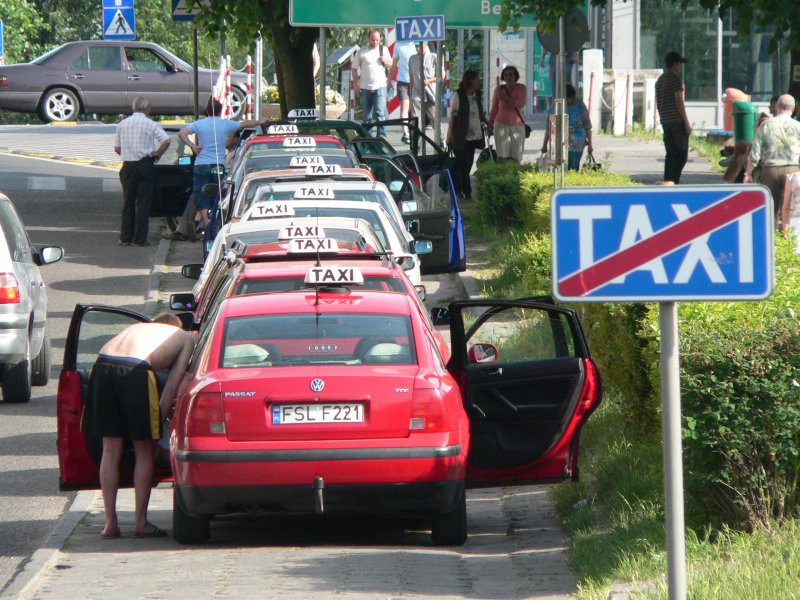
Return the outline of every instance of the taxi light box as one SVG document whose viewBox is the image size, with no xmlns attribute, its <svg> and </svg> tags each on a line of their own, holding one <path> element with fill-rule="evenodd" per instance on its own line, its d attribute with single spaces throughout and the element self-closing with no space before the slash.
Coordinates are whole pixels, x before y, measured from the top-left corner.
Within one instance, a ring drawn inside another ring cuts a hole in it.
<svg viewBox="0 0 800 600">
<path fill-rule="evenodd" d="M 314 138 L 309 136 L 292 136 L 284 138 L 282 145 L 285 148 L 316 148 L 316 142 Z"/>
<path fill-rule="evenodd" d="M 296 124 L 277 124 L 273 125 L 270 125 L 267 130 L 267 135 L 278 135 L 297 134 L 299 130 Z"/>
<path fill-rule="evenodd" d="M 293 206 L 287 202 L 263 202 L 254 204 L 251 210 L 251 218 L 266 218 L 290 216 L 294 216 L 295 212 Z"/>
<path fill-rule="evenodd" d="M 309 267 L 305 277 L 305 283 L 308 285 L 331 284 L 337 284 L 341 285 L 354 284 L 356 285 L 363 284 L 364 280 L 360 269 L 353 267 L 329 266 Z"/>
<path fill-rule="evenodd" d="M 339 248 L 336 240 L 331 238 L 317 239 L 306 239 L 296 238 L 289 241 L 289 253 L 306 253 L 329 252 L 338 252 Z"/>
<path fill-rule="evenodd" d="M 333 188 L 317 186 L 303 186 L 295 190 L 293 197 L 296 199 L 327 199 L 331 200 L 335 199 L 335 194 Z"/>
<path fill-rule="evenodd" d="M 323 156 L 317 155 L 308 155 L 304 156 L 293 156 L 290 161 L 290 168 L 306 168 L 312 165 L 324 165 L 326 164 Z"/>
<path fill-rule="evenodd" d="M 330 165 L 310 165 L 306 167 L 305 172 L 306 175 L 325 175 L 342 176 L 342 169 L 340 165 L 336 164 L 332 164 Z"/>
<path fill-rule="evenodd" d="M 279 235 L 279 239 L 284 240 L 299 238 L 325 238 L 325 232 L 323 228 L 316 225 L 303 226 L 289 225 L 281 228 Z"/>
<path fill-rule="evenodd" d="M 293 109 L 288 112 L 288 118 L 292 119 L 305 118 L 317 118 L 317 112 L 315 108 L 306 108 L 304 109 Z"/>
</svg>

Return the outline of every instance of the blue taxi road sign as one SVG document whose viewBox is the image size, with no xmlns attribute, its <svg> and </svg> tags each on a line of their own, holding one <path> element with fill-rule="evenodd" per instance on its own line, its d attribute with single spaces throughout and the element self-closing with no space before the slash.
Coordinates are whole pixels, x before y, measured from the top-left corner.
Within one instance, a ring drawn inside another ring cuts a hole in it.
<svg viewBox="0 0 800 600">
<path fill-rule="evenodd" d="M 410 42 L 437 41 L 445 39 L 445 20 L 443 15 L 430 15 L 426 16 L 419 16 L 397 17 L 395 20 L 395 27 L 396 41 L 401 42 Z"/>
<path fill-rule="evenodd" d="M 773 202 L 768 189 L 758 185 L 735 185 L 731 186 L 686 186 L 647 188 L 599 188 L 561 189 L 553 195 L 551 207 L 553 278 L 554 294 L 559 300 L 604 302 L 613 301 L 662 302 L 714 300 L 753 300 L 767 298 L 772 292 L 774 277 L 773 252 Z"/>
</svg>

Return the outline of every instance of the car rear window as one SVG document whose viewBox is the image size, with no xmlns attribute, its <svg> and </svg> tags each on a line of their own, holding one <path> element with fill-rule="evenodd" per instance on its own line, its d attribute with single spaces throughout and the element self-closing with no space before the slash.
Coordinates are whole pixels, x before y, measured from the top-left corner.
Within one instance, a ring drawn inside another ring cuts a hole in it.
<svg viewBox="0 0 800 600">
<path fill-rule="evenodd" d="M 305 285 L 303 276 L 279 277 L 257 278 L 240 280 L 237 284 L 235 295 L 244 295 L 271 292 L 278 292 L 303 289 Z M 371 276 L 365 275 L 363 284 L 360 288 L 371 290 L 405 293 L 407 289 L 399 278 L 388 276 Z"/>
<path fill-rule="evenodd" d="M 220 363 L 220 368 L 234 368 L 246 366 L 294 366 L 314 364 L 334 364 L 348 366 L 390 364 L 417 364 L 409 315 L 330 313 L 326 314 L 277 314 L 230 318 L 225 323 Z"/>
</svg>

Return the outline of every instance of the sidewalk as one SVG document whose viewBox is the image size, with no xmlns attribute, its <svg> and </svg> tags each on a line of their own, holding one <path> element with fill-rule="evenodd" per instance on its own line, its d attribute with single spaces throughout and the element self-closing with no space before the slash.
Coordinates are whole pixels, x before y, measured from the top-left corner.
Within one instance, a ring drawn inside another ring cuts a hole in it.
<svg viewBox="0 0 800 600">
<path fill-rule="evenodd" d="M 101 541 L 102 505 L 99 492 L 81 492 L 44 547 L 36 553 L 1 598 L 44 598 L 77 599 L 110 597 L 209 597 L 214 591 L 201 586 L 210 575 L 217 584 L 217 592 L 225 597 L 233 589 L 241 597 L 263 597 L 267 590 L 283 598 L 305 598 L 321 589 L 291 589 L 273 590 L 259 573 L 264 573 L 263 565 L 282 560 L 287 570 L 292 562 L 292 544 L 271 548 L 260 548 L 245 531 L 233 532 L 244 537 L 227 539 L 227 544 L 240 544 L 254 550 L 246 560 L 252 570 L 247 577 L 238 577 L 230 546 L 215 552 L 200 552 L 177 546 L 171 537 L 143 542 L 132 537 L 133 495 L 131 490 L 121 490 L 118 501 L 122 539 Z M 529 549 L 524 568 L 532 570 L 536 564 L 540 590 L 525 590 L 539 598 L 565 600 L 572 596 L 564 590 L 575 590 L 575 581 L 567 565 L 565 542 L 561 535 L 558 522 L 543 486 L 537 486 L 529 495 L 535 497 L 523 512 L 536 518 L 535 530 L 541 532 L 540 542 L 547 550 Z M 202 262 L 201 242 L 176 242 L 161 239 L 161 219 L 151 221 L 151 240 L 157 246 L 145 312 L 149 315 L 169 309 L 169 294 L 189 291 L 195 283 L 180 274 L 183 264 Z M 596 135 L 594 139 L 595 156 L 607 169 L 624 172 L 641 183 L 654 183 L 662 179 L 664 150 L 661 141 Z M 468 254 L 467 273 L 425 279 L 430 299 L 439 306 L 464 295 L 478 295 Z M 171 531 L 172 487 L 160 487 L 153 490 L 150 506 L 150 519 L 160 527 Z M 710 163 L 691 152 L 682 183 L 701 184 L 722 183 L 721 174 L 713 172 Z M 535 160 L 541 144 L 541 130 L 534 132 L 526 144 L 525 160 Z M 460 560 L 488 551 L 481 536 L 475 536 L 469 544 L 476 546 L 459 552 Z M 322 546 L 313 550 L 319 554 L 334 554 L 339 550 L 334 540 L 331 547 Z M 430 553 L 423 547 L 414 551 L 433 560 L 441 560 L 442 553 Z M 481 499 L 485 492 L 479 490 L 477 507 L 488 501 L 500 503 L 498 498 Z M 186 564 L 192 564 L 198 575 L 196 579 L 186 572 Z M 427 568 L 423 562 L 405 575 L 414 578 L 417 570 Z M 365 568 L 363 583 L 368 586 L 369 569 Z M 361 547 L 359 555 L 369 554 L 370 547 Z M 353 548 L 342 548 L 342 552 L 352 552 Z"/>
</svg>

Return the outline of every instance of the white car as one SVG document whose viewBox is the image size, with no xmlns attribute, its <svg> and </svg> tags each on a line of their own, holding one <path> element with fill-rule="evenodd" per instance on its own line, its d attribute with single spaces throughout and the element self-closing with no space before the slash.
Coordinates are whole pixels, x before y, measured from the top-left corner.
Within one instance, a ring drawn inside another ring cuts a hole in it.
<svg viewBox="0 0 800 600">
<path fill-rule="evenodd" d="M 197 282 L 192 291 L 196 298 L 200 296 L 207 281 L 215 266 L 226 254 L 234 241 L 238 240 L 246 244 L 258 244 L 279 241 L 282 237 L 282 233 L 286 227 L 304 228 L 315 227 L 324 232 L 325 236 L 342 242 L 358 241 L 378 253 L 385 252 L 385 246 L 368 221 L 360 218 L 349 218 L 324 217 L 318 218 L 286 217 L 282 218 L 248 220 L 224 225 L 216 237 L 210 249 Z M 314 256 L 306 254 L 309 260 L 313 260 Z"/>
<path fill-rule="evenodd" d="M 372 227 L 385 248 L 392 253 L 394 258 L 401 266 L 415 287 L 421 291 L 424 289 L 422 284 L 419 255 L 429 253 L 431 249 L 431 242 L 415 240 L 380 203 L 355 200 L 324 200 L 296 197 L 295 193 L 311 185 L 317 186 L 318 190 L 321 186 L 313 182 L 305 182 L 305 184 L 275 184 L 275 188 L 280 188 L 280 195 L 284 196 L 283 200 L 266 200 L 254 203 L 242 217 L 242 222 L 266 218 L 274 218 L 275 213 L 269 212 L 268 208 L 273 208 L 279 205 L 289 207 L 295 217 L 347 217 L 365 219 Z"/>
<path fill-rule="evenodd" d="M 63 248 L 56 246 L 34 247 L 11 201 L 0 192 L 0 372 L 3 401 L 17 403 L 29 402 L 31 396 L 31 385 L 42 386 L 48 383 L 50 371 L 50 341 L 47 329 L 47 300 L 44 282 L 39 272 L 39 266 L 56 262 L 64 256 Z"/>
</svg>

